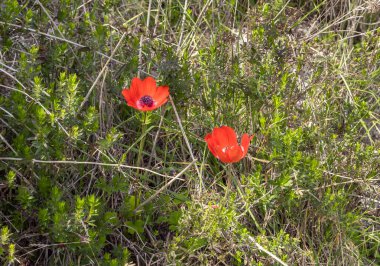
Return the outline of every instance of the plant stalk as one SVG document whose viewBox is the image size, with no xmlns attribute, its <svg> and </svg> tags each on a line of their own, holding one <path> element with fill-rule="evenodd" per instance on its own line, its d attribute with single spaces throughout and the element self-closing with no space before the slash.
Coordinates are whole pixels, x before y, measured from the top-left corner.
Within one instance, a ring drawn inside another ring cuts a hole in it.
<svg viewBox="0 0 380 266">
<path fill-rule="evenodd" d="M 148 112 L 144 112 L 143 115 L 142 128 L 141 132 L 142 136 L 142 138 L 140 142 L 138 155 L 137 159 L 137 163 L 136 166 L 140 166 L 140 165 L 142 161 L 144 145 L 145 145 L 146 134 L 147 124 L 148 116 Z"/>
</svg>

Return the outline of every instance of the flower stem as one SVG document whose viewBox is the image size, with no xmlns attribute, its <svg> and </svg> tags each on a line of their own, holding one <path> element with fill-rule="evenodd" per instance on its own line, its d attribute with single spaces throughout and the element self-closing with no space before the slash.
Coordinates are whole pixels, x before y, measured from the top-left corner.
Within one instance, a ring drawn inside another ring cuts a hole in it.
<svg viewBox="0 0 380 266">
<path fill-rule="evenodd" d="M 225 199 L 227 199 L 230 193 L 231 189 L 231 180 L 233 177 L 232 166 L 233 165 L 229 164 L 226 167 L 226 186 Z"/>
<path fill-rule="evenodd" d="M 141 137 L 139 148 L 136 166 L 139 167 L 142 161 L 142 157 L 143 157 L 142 153 L 143 153 L 146 136 L 146 131 L 149 119 L 148 116 L 148 112 L 143 112 L 142 115 L 142 122 L 141 133 L 142 139 Z M 136 189 L 135 194 L 135 206 L 139 206 L 138 205 L 140 201 L 141 193 L 140 189 L 138 192 Z M 134 213 L 133 216 L 134 220 L 137 219 L 136 213 Z M 139 174 L 140 172 L 138 169 L 137 173 Z"/>
<path fill-rule="evenodd" d="M 249 202 L 246 201 L 247 197 L 245 194 L 244 190 L 239 180 L 234 174 L 232 170 L 232 165 L 228 165 L 227 168 L 227 194 L 231 188 L 231 181 L 233 181 L 237 191 L 241 198 L 244 203 L 245 201 L 246 209 L 246 210 L 253 221 L 258 230 L 260 230 L 261 232 L 265 232 L 264 231 L 256 219 L 250 208 L 250 206 Z"/>
<path fill-rule="evenodd" d="M 143 156 L 142 155 L 144 147 L 146 136 L 146 131 L 148 123 L 148 112 L 143 112 L 142 127 L 141 133 L 142 137 L 141 141 L 140 142 L 136 166 L 140 166 L 142 159 Z"/>
</svg>

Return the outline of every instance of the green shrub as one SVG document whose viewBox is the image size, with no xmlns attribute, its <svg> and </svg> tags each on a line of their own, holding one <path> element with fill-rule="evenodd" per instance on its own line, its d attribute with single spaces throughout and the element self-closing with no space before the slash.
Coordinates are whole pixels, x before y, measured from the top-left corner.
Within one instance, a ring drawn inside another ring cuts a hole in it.
<svg viewBox="0 0 380 266">
<path fill-rule="evenodd" d="M 8 265 L 151 265 L 300 265 L 317 264 L 340 265 L 375 265 L 380 261 L 378 175 L 380 167 L 379 117 L 380 37 L 376 24 L 379 10 L 369 4 L 360 6 L 353 0 L 348 6 L 337 0 L 321 1 L 152 1 L 112 1 L 6 1 L 0 3 L 0 219 L 1 223 L 0 261 Z M 235 128 L 239 136 L 246 132 L 255 135 L 246 159 L 232 165 L 224 165 L 210 154 L 203 139 L 214 128 L 223 125 Z M 122 88 L 130 86 L 131 78 L 154 76 L 160 85 L 169 85 L 172 99 L 163 107 L 148 114 L 139 112 L 127 106 L 121 94 Z M 194 160 L 198 161 L 172 182 L 173 178 Z"/>
</svg>

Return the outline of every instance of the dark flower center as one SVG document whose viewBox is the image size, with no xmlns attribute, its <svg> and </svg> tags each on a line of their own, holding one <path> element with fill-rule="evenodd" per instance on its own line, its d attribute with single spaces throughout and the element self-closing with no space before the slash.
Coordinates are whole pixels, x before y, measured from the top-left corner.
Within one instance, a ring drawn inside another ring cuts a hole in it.
<svg viewBox="0 0 380 266">
<path fill-rule="evenodd" d="M 141 97 L 139 101 L 140 101 L 140 103 L 144 108 L 144 106 L 151 107 L 153 106 L 154 102 L 152 97 L 148 95 L 144 95 L 146 96 Z"/>
</svg>

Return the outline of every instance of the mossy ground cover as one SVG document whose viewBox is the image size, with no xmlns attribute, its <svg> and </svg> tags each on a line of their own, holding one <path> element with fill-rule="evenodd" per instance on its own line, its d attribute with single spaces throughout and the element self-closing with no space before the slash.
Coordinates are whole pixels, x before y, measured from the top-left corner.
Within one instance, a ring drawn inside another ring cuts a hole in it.
<svg viewBox="0 0 380 266">
<path fill-rule="evenodd" d="M 59 0 L 55 1 L 37 0 L 26 1 L 2 0 L 0 5 L 0 260 L 5 265 L 379 265 L 380 261 L 380 154 L 380 6 L 377 1 L 310 0 L 232 1 L 213 0 L 191 1 L 164 0 L 152 1 L 117 0 L 89 1 Z M 247 157 L 235 164 L 223 164 L 210 153 L 204 140 L 205 135 L 221 125 L 228 125 L 236 130 L 239 136 L 247 132 L 254 136 Z M 128 106 L 120 93 L 136 77 L 155 77 L 159 85 L 169 85 L 171 98 L 163 107 L 145 114 Z"/>
</svg>

